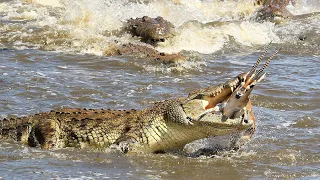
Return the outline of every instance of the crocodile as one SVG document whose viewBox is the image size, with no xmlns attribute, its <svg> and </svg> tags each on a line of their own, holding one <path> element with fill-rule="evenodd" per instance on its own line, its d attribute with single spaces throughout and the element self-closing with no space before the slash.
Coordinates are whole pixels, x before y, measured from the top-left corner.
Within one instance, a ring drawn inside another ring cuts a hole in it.
<svg viewBox="0 0 320 180">
<path fill-rule="evenodd" d="M 212 114 L 208 114 L 198 121 L 189 122 L 186 117 L 190 112 L 184 112 L 180 106 L 179 98 L 156 103 L 152 107 L 142 110 L 116 110 L 94 109 L 66 108 L 56 111 L 45 112 L 24 117 L 5 119 L 1 120 L 1 135 L 0 139 L 5 139 L 10 138 L 28 145 L 32 147 L 39 147 L 42 149 L 52 149 L 69 147 L 88 148 L 103 150 L 111 146 L 120 151 L 125 153 L 129 151 L 138 152 L 164 152 L 170 149 L 180 148 L 186 144 L 195 140 L 213 136 L 219 136 L 246 129 L 252 126 L 253 122 L 241 118 L 222 121 L 220 116 Z M 186 104 L 185 107 L 190 107 Z"/>
<path fill-rule="evenodd" d="M 159 16 L 155 18 L 152 18 L 148 16 L 144 16 L 141 18 L 132 18 L 128 20 L 124 23 L 124 28 L 120 32 L 120 34 L 127 31 L 130 35 L 140 37 L 141 43 L 126 43 L 124 44 L 117 41 L 109 43 L 107 50 L 103 54 L 107 56 L 122 55 L 135 55 L 144 58 L 150 59 L 167 65 L 172 64 L 179 64 L 187 61 L 188 59 L 179 53 L 168 53 L 160 52 L 154 48 L 156 47 L 158 42 L 164 42 L 168 38 L 174 36 L 175 32 L 175 28 L 173 24 Z"/>
<path fill-rule="evenodd" d="M 268 21 L 274 22 L 277 24 L 281 23 L 283 21 L 288 18 L 292 18 L 293 16 L 293 14 L 285 8 L 290 4 L 288 3 L 292 3 L 293 5 L 296 3 L 295 0 L 255 0 L 254 3 L 255 5 L 260 6 L 262 6 L 253 14 L 255 14 L 253 18 L 255 20 L 259 22 Z"/>
<path fill-rule="evenodd" d="M 261 56 L 254 66 L 248 73 L 239 75 L 225 83 L 196 91 L 198 95 L 191 93 L 186 97 L 181 97 L 157 102 L 152 106 L 148 108 L 140 110 L 83 109 L 77 108 L 65 108 L 22 117 L 3 119 L 0 124 L 0 140 L 11 139 L 26 144 L 32 147 L 39 147 L 43 149 L 52 149 L 69 147 L 88 148 L 92 148 L 102 150 L 111 149 L 115 149 L 124 153 L 131 152 L 145 152 L 149 153 L 164 152 L 173 149 L 182 149 L 184 145 L 200 139 L 231 134 L 235 132 L 241 132 L 255 127 L 255 123 L 250 101 L 249 96 L 254 85 L 264 77 L 263 71 L 267 66 L 272 58 L 269 58 L 264 66 L 260 69 L 256 71 L 257 64 L 261 61 Z"/>
</svg>

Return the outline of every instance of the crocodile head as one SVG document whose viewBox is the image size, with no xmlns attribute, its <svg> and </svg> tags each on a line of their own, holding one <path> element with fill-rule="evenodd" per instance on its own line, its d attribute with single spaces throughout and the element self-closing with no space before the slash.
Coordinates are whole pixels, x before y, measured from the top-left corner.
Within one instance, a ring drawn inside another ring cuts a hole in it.
<svg viewBox="0 0 320 180">
<path fill-rule="evenodd" d="M 237 132 L 246 132 L 249 128 L 253 130 L 249 132 L 253 132 L 255 128 L 255 121 L 250 102 L 248 105 L 243 108 L 243 115 L 238 118 L 232 118 L 224 119 L 221 112 L 209 113 L 205 114 L 200 118 L 196 120 L 192 121 L 192 124 L 183 124 L 175 122 L 169 121 L 161 125 L 157 124 L 157 129 L 159 130 L 155 131 L 156 128 L 152 128 L 148 130 L 148 134 L 154 137 L 162 136 L 158 140 L 152 143 L 152 138 L 150 138 L 148 147 L 143 151 L 156 152 L 163 152 L 173 150 L 182 149 L 185 145 L 190 143 L 196 140 L 204 139 L 209 137 L 222 136 L 228 135 Z M 183 105 L 183 109 L 187 116 L 199 116 L 204 110 L 207 103 L 205 100 L 195 99 L 190 101 Z"/>
<path fill-rule="evenodd" d="M 222 110 L 218 108 L 203 114 L 202 112 L 206 111 L 205 106 L 209 103 L 204 100 L 194 99 L 183 105 L 184 110 L 187 116 L 194 117 L 200 117 L 191 123 L 202 126 L 206 125 L 209 131 L 213 131 L 208 133 L 208 135 L 213 136 L 217 136 L 229 134 L 231 131 L 240 130 L 244 130 L 254 125 L 254 120 L 252 108 L 251 103 L 247 103 L 241 110 L 241 116 L 229 118 L 225 118 Z M 204 130 L 205 128 L 201 129 Z"/>
<path fill-rule="evenodd" d="M 296 2 L 293 0 L 276 0 L 272 1 L 268 0 L 255 0 L 254 5 L 258 6 L 262 6 L 256 12 L 254 18 L 257 21 L 263 21 L 267 20 L 275 23 L 278 24 L 285 20 L 285 19 L 289 18 L 293 16 L 286 8 L 286 6 L 290 3 L 294 4 Z"/>
<path fill-rule="evenodd" d="M 162 43 L 166 39 L 170 37 L 174 34 L 174 25 L 168 21 L 165 20 L 161 17 L 152 18 L 147 16 L 145 16 L 141 18 L 132 19 L 132 18 L 127 21 L 126 30 L 134 36 L 140 36 L 143 42 L 152 43 L 161 41 Z"/>
<path fill-rule="evenodd" d="M 238 150 L 242 146 L 248 142 L 252 136 L 255 130 L 256 126 L 255 118 L 252 109 L 251 102 L 249 101 L 246 106 L 242 111 L 243 115 L 241 118 L 228 119 L 223 122 L 221 115 L 216 115 L 211 113 L 201 119 L 203 121 L 211 122 L 215 120 L 220 119 L 220 127 L 222 128 L 217 128 L 217 132 L 220 132 L 222 135 L 216 136 L 212 136 L 201 139 L 199 139 L 185 145 L 182 151 L 184 155 L 193 157 L 197 157 L 202 155 L 209 156 L 215 155 L 227 151 L 234 150 Z M 234 126 L 238 126 L 239 129 L 233 131 L 233 132 L 223 135 L 223 132 L 226 126 L 223 126 L 223 123 L 230 124 L 232 123 Z"/>
</svg>

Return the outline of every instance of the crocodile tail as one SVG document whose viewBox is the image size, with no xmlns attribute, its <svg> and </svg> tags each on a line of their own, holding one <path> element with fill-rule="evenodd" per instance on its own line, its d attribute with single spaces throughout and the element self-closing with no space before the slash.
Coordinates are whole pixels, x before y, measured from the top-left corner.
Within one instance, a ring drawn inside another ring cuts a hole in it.
<svg viewBox="0 0 320 180">
<path fill-rule="evenodd" d="M 20 141 L 26 143 L 28 142 L 29 133 L 30 133 L 32 125 L 29 120 L 30 119 L 24 118 L 14 118 L 6 119 L 6 118 L 1 121 L 0 122 L 0 140 L 11 139 L 15 140 L 16 141 Z"/>
</svg>

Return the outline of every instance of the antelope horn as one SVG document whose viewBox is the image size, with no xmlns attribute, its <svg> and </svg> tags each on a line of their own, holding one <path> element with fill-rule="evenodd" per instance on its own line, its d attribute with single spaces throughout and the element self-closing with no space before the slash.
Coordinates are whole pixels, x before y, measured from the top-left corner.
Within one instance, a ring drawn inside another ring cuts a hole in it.
<svg viewBox="0 0 320 180">
<path fill-rule="evenodd" d="M 263 54 L 261 55 L 253 66 L 251 70 L 248 72 L 248 76 L 250 76 L 254 73 L 255 73 L 257 67 L 261 61 L 268 51 L 272 42 L 272 40 L 265 48 Z"/>
<path fill-rule="evenodd" d="M 264 72 L 263 74 L 264 69 L 266 69 L 270 63 L 271 61 L 274 57 L 279 51 L 281 48 L 277 49 L 279 50 L 275 50 L 277 51 L 271 55 L 267 60 L 265 64 L 261 67 L 262 68 L 258 70 L 254 78 L 254 80 L 258 80 L 261 79 L 262 76 L 264 76 Z"/>
</svg>

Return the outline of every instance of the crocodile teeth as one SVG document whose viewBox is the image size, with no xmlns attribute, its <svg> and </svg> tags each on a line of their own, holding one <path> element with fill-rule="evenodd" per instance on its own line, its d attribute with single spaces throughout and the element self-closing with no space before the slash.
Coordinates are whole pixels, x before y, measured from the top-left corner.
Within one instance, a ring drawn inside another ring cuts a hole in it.
<svg viewBox="0 0 320 180">
<path fill-rule="evenodd" d="M 233 93 L 234 89 L 231 85 L 231 93 L 232 91 Z"/>
</svg>

